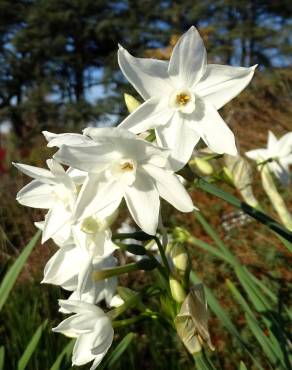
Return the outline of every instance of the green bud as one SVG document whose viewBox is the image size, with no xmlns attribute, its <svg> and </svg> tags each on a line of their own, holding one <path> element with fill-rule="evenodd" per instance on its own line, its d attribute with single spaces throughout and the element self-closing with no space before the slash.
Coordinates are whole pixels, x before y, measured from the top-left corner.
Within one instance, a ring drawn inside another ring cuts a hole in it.
<svg viewBox="0 0 292 370">
<path fill-rule="evenodd" d="M 214 170 L 212 166 L 209 162 L 202 158 L 201 158 L 198 157 L 193 159 L 192 164 L 194 164 L 199 171 L 204 175 L 209 176 L 214 172 Z"/>
<path fill-rule="evenodd" d="M 181 303 L 185 300 L 186 296 L 185 292 L 182 286 L 179 281 L 174 278 L 175 277 L 170 276 L 169 280 L 170 290 L 173 298 L 177 303 Z"/>
<path fill-rule="evenodd" d="M 175 227 L 173 231 L 173 235 L 174 241 L 178 242 L 179 243 L 184 243 L 188 241 L 190 237 L 190 233 L 185 229 L 181 227 Z"/>
<path fill-rule="evenodd" d="M 125 103 L 127 108 L 129 112 L 130 113 L 131 113 L 137 109 L 141 104 L 140 102 L 131 95 L 125 93 L 124 96 Z"/>
<path fill-rule="evenodd" d="M 173 264 L 176 269 L 180 275 L 183 275 L 189 270 L 190 266 L 189 257 L 186 248 L 181 244 L 177 244 L 172 247 L 171 252 L 171 254 L 170 252 L 172 258 Z"/>
</svg>

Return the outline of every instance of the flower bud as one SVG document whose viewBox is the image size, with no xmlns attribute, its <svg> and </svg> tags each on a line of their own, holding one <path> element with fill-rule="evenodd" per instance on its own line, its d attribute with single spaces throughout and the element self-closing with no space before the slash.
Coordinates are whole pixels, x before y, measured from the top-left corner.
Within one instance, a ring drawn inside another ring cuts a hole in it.
<svg viewBox="0 0 292 370">
<path fill-rule="evenodd" d="M 190 265 L 189 261 L 189 257 L 186 248 L 181 244 L 177 244 L 172 247 L 171 251 L 171 255 L 173 263 L 174 266 L 180 275 L 184 275 L 189 269 Z"/>
<path fill-rule="evenodd" d="M 170 288 L 173 299 L 178 303 L 182 303 L 185 300 L 186 296 L 185 292 L 182 286 L 178 280 L 171 276 L 169 280 Z"/>
<path fill-rule="evenodd" d="M 130 113 L 131 113 L 137 109 L 141 104 L 140 102 L 131 95 L 125 93 L 124 96 L 125 103 L 127 108 L 129 112 Z"/>
<path fill-rule="evenodd" d="M 206 160 L 202 158 L 197 157 L 195 158 L 194 158 L 192 162 L 196 167 L 203 175 L 210 176 L 214 171 L 214 170 L 211 164 Z"/>
<path fill-rule="evenodd" d="M 175 227 L 173 231 L 173 237 L 174 241 L 178 242 L 179 243 L 184 243 L 188 241 L 190 237 L 190 233 L 185 229 L 181 227 Z"/>
</svg>

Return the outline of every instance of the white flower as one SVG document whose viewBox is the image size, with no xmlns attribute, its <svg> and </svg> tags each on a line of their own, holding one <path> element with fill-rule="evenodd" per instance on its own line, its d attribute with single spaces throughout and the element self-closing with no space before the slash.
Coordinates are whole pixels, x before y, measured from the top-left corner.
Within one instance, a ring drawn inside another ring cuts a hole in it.
<svg viewBox="0 0 292 370">
<path fill-rule="evenodd" d="M 237 154 L 234 135 L 216 111 L 236 96 L 245 88 L 252 78 L 256 65 L 250 68 L 236 67 L 213 64 L 207 64 L 206 51 L 202 40 L 195 27 L 191 27 L 180 39 L 175 46 L 169 62 L 152 59 L 136 58 L 130 55 L 126 50 L 121 47 L 118 52 L 118 58 L 120 67 L 125 76 L 146 102 L 139 107 L 121 123 L 120 127 L 130 130 L 136 134 L 152 128 L 156 128 L 156 135 L 159 145 L 171 148 L 172 152 L 173 164 L 175 170 L 180 168 L 187 163 L 195 146 L 201 137 L 211 150 L 218 153 Z"/>
<path fill-rule="evenodd" d="M 54 332 L 58 332 L 70 337 L 75 337 L 77 338 L 74 346 L 72 360 L 72 364 L 79 366 L 83 365 L 94 360 L 90 370 L 96 369 L 112 344 L 114 332 L 109 317 L 97 306 L 84 302 L 59 300 L 60 307 L 69 312 L 75 313 L 75 314 L 64 320 L 56 327 L 52 329 Z"/>
<path fill-rule="evenodd" d="M 54 156 L 55 159 L 74 168 L 88 172 L 88 176 L 79 194 L 76 207 L 75 218 L 81 220 L 107 207 L 117 208 L 123 197 L 124 198 L 131 214 L 136 223 L 148 234 L 155 234 L 157 228 L 160 205 L 159 195 L 182 212 L 191 212 L 194 208 L 192 200 L 174 173 L 165 169 L 167 161 L 168 151 L 157 147 L 152 144 L 137 137 L 128 131 L 116 128 L 88 128 L 83 132 L 96 142 L 96 146 L 71 146 L 63 145 Z"/>
<path fill-rule="evenodd" d="M 18 193 L 16 198 L 19 203 L 23 205 L 35 208 L 48 209 L 49 211 L 45 217 L 45 221 L 43 227 L 42 241 L 43 243 L 57 233 L 61 231 L 63 239 L 70 238 L 71 226 L 70 222 L 77 194 L 77 189 L 73 180 L 68 173 L 64 170 L 62 166 L 51 158 L 47 163 L 49 170 L 23 164 L 13 163 L 20 171 L 35 179 L 22 188 Z"/>
<path fill-rule="evenodd" d="M 269 130 L 268 136 L 267 149 L 258 149 L 249 151 L 245 153 L 248 158 L 261 162 L 261 161 L 272 160 L 266 163 L 272 173 L 280 180 L 283 185 L 288 185 L 290 180 L 289 175 L 289 166 L 292 165 L 292 132 L 287 133 L 278 140 L 273 133 Z"/>
<path fill-rule="evenodd" d="M 42 283 L 58 285 L 67 290 L 75 292 L 70 297 L 70 299 L 81 300 L 90 303 L 97 303 L 105 299 L 106 303 L 109 305 L 112 298 L 115 293 L 117 284 L 116 278 L 112 278 L 96 281 L 93 277 L 93 273 L 96 271 L 115 266 L 117 262 L 113 256 L 109 255 L 102 257 L 93 257 L 83 249 L 72 244 L 69 244 L 59 249 L 50 259 L 47 263 L 44 270 L 44 276 Z"/>
</svg>

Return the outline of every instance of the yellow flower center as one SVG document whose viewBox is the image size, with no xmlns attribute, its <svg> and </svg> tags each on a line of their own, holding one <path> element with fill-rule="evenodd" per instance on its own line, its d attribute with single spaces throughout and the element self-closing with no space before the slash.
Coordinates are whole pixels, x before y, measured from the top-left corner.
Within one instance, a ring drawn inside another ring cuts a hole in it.
<svg viewBox="0 0 292 370">
<path fill-rule="evenodd" d="M 129 162 L 124 162 L 126 163 L 121 164 L 121 170 L 126 171 L 132 171 L 134 168 L 133 164 Z"/>
<path fill-rule="evenodd" d="M 187 104 L 190 100 L 190 96 L 189 95 L 185 93 L 181 93 L 181 94 L 176 95 L 176 102 L 178 105 L 183 106 Z"/>
</svg>

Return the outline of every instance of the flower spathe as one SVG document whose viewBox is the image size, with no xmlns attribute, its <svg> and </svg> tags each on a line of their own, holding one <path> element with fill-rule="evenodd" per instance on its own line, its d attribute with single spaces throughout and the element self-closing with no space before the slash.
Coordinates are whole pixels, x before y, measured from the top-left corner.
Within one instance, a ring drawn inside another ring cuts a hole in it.
<svg viewBox="0 0 292 370">
<path fill-rule="evenodd" d="M 160 208 L 160 196 L 182 212 L 189 212 L 194 210 L 192 200 L 181 183 L 173 172 L 166 170 L 167 161 L 169 152 L 150 143 L 125 130 L 117 128 L 87 128 L 83 133 L 94 141 L 96 145 L 88 146 L 77 146 L 63 145 L 54 156 L 56 160 L 69 166 L 88 173 L 77 200 L 75 211 L 75 220 L 81 220 L 108 207 L 117 208 L 123 197 L 132 216 L 142 230 L 151 235 L 155 234 L 157 228 Z"/>
<path fill-rule="evenodd" d="M 206 51 L 202 40 L 195 27 L 191 27 L 179 40 L 174 48 L 169 62 L 159 60 L 133 57 L 124 48 L 120 47 L 118 53 L 118 61 L 123 74 L 138 92 L 146 101 L 122 122 L 119 126 L 135 133 L 139 133 L 155 127 L 157 141 L 160 146 L 171 148 L 171 154 L 173 169 L 177 170 L 183 167 L 189 159 L 196 144 L 201 137 L 213 152 L 233 155 L 237 154 L 234 135 L 220 116 L 217 111 L 242 91 L 250 81 L 254 73 L 256 66 L 248 68 L 211 64 L 207 64 Z"/>
<path fill-rule="evenodd" d="M 267 165 L 271 172 L 280 180 L 283 185 L 288 185 L 290 181 L 289 174 L 289 166 L 292 165 L 292 132 L 288 132 L 279 139 L 278 140 L 271 130 L 268 134 L 267 148 L 257 149 L 246 152 L 245 155 L 249 158 L 260 162 L 263 161 L 268 161 Z"/>
<path fill-rule="evenodd" d="M 67 336 L 77 338 L 73 349 L 72 364 L 75 365 L 80 366 L 92 361 L 93 363 L 89 370 L 95 370 L 112 344 L 114 332 L 109 317 L 97 306 L 85 302 L 77 301 L 73 301 L 59 300 L 60 307 L 66 311 L 74 314 L 60 323 L 57 327 L 53 328 L 53 331 L 61 333 Z"/>
</svg>

